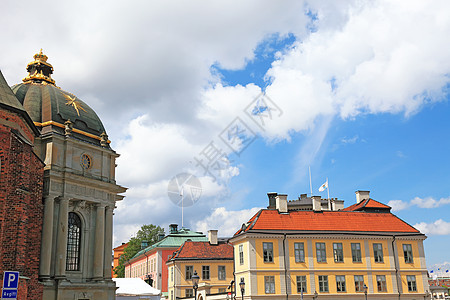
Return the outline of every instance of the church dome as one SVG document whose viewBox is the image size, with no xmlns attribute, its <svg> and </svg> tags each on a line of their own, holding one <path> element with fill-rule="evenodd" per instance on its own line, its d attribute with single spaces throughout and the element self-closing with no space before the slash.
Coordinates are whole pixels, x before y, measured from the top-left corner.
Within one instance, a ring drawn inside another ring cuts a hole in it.
<svg viewBox="0 0 450 300">
<path fill-rule="evenodd" d="M 70 135 L 75 138 L 98 145 L 109 148 L 109 142 L 103 125 L 100 119 L 92 108 L 73 94 L 63 90 L 55 85 L 55 81 L 50 77 L 53 72 L 53 68 L 51 64 L 47 62 L 48 57 L 42 53 L 42 48 L 40 52 L 34 55 L 35 60 L 31 62 L 27 65 L 28 76 L 23 79 L 23 83 L 12 86 L 12 89 L 16 96 L 27 112 L 36 126 L 41 129 L 43 135 L 50 132 L 57 132 L 64 135 Z"/>
</svg>

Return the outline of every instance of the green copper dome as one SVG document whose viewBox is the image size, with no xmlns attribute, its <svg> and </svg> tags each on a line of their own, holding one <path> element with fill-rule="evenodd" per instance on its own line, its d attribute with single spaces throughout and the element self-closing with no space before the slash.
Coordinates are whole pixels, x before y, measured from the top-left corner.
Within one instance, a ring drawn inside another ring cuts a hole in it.
<svg viewBox="0 0 450 300">
<path fill-rule="evenodd" d="M 74 95 L 61 89 L 55 85 L 55 81 L 51 77 L 53 70 L 52 65 L 47 62 L 47 56 L 43 54 L 42 51 L 34 56 L 35 60 L 27 65 L 28 76 L 23 79 L 24 82 L 13 86 L 12 89 L 16 96 L 27 112 L 37 127 L 41 129 L 42 134 L 52 131 L 67 135 L 68 131 L 74 137 L 88 142 L 104 146 L 109 147 L 104 127 L 100 119 L 95 112 L 84 102 Z"/>
</svg>

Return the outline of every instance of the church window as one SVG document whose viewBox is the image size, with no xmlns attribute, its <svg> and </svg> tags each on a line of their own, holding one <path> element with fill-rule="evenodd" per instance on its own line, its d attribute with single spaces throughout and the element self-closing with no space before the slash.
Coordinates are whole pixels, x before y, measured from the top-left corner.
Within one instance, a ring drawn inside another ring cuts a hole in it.
<svg viewBox="0 0 450 300">
<path fill-rule="evenodd" d="M 81 231 L 81 219 L 76 213 L 70 212 L 68 218 L 68 237 L 67 244 L 66 267 L 66 271 L 79 271 L 80 267 L 80 253 Z"/>
</svg>

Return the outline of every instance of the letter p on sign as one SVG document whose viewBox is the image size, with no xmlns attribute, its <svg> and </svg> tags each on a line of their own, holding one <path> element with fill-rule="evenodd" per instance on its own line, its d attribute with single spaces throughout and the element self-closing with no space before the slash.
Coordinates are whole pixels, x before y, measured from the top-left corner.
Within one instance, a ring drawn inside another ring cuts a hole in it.
<svg viewBox="0 0 450 300">
<path fill-rule="evenodd" d="M 4 271 L 3 285 L 3 289 L 17 289 L 18 287 L 19 276 L 19 272 L 13 271 Z"/>
</svg>

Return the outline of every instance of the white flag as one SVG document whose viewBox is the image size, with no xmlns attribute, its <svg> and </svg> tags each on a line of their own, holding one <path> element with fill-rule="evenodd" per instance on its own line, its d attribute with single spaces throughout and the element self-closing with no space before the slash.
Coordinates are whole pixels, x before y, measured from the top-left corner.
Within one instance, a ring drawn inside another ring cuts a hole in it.
<svg viewBox="0 0 450 300">
<path fill-rule="evenodd" d="M 320 192 L 321 192 L 328 188 L 328 179 L 325 183 L 320 186 L 319 191 Z"/>
</svg>

